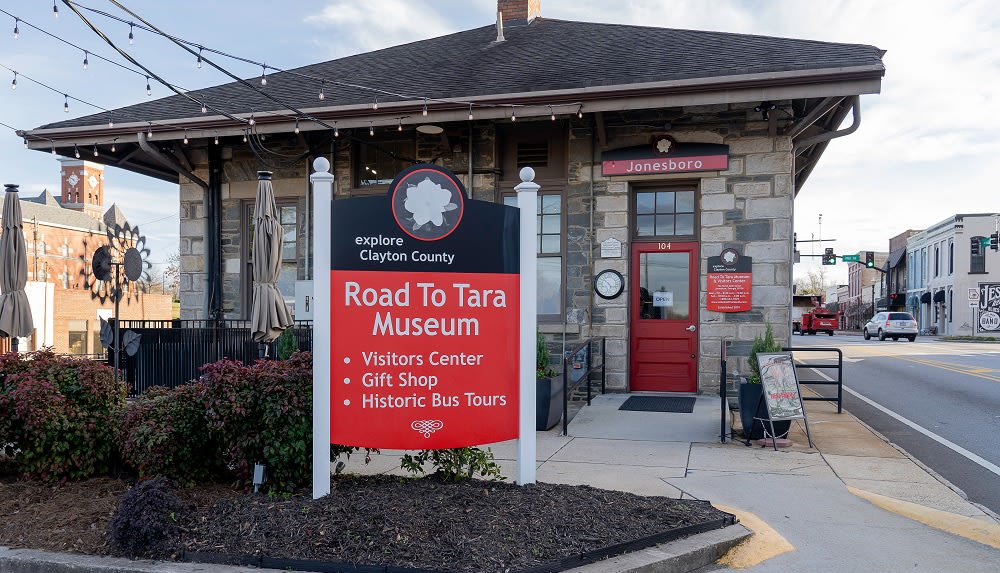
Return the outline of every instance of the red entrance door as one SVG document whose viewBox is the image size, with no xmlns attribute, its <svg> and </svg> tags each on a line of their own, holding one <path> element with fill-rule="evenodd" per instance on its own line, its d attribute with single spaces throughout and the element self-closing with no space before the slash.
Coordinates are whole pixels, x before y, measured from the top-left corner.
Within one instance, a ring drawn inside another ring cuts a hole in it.
<svg viewBox="0 0 1000 573">
<path fill-rule="evenodd" d="M 693 392 L 697 390 L 698 305 L 697 288 L 698 274 L 697 243 L 652 242 L 648 243 L 633 243 L 632 252 L 630 302 L 630 391 Z"/>
</svg>

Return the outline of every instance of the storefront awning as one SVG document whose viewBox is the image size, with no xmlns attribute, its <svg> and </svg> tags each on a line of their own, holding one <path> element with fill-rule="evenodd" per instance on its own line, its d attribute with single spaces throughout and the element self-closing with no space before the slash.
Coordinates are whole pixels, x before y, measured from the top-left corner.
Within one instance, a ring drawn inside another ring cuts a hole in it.
<svg viewBox="0 0 1000 573">
<path fill-rule="evenodd" d="M 901 260 L 904 260 L 906 253 L 906 248 L 905 246 L 891 252 L 888 258 L 887 263 L 887 267 L 890 269 L 894 268 L 899 264 Z"/>
<path fill-rule="evenodd" d="M 946 293 L 943 289 L 938 291 L 933 294 L 933 302 L 937 303 L 941 303 L 945 302 L 946 298 Z"/>
<path fill-rule="evenodd" d="M 915 295 L 908 297 L 907 304 L 907 306 L 913 308 L 917 307 L 919 303 L 919 298 Z"/>
<path fill-rule="evenodd" d="M 920 302 L 923 303 L 930 303 L 931 301 L 931 293 L 927 292 L 924 292 L 920 297 Z"/>
</svg>

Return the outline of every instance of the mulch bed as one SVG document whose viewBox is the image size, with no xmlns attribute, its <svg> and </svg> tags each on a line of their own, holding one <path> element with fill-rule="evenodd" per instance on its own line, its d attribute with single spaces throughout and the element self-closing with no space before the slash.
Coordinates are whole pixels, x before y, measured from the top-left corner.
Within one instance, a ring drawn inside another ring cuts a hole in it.
<svg viewBox="0 0 1000 573">
<path fill-rule="evenodd" d="M 292 496 L 239 495 L 217 485 L 180 491 L 195 507 L 188 515 L 178 516 L 182 536 L 167 543 L 157 557 L 199 560 L 213 556 L 247 563 L 262 556 L 320 562 L 392 566 L 437 571 L 520 571 L 685 527 L 715 527 L 732 517 L 704 502 L 637 495 L 588 487 L 539 483 L 522 487 L 503 482 L 467 481 L 447 484 L 435 477 L 412 479 L 390 476 L 350 476 L 337 478 L 331 495 L 313 501 L 308 495 Z M 120 480 L 96 479 L 61 487 L 30 482 L 0 481 L 0 545 L 96 554 L 113 553 L 106 540 L 106 526 L 128 484 Z"/>
</svg>

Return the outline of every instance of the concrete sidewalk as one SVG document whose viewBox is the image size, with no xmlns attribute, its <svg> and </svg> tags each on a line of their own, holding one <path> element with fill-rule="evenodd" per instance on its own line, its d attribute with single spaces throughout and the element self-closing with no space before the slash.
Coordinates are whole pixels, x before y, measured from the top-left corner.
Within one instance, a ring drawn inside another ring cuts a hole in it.
<svg viewBox="0 0 1000 573">
<path fill-rule="evenodd" d="M 720 398 L 698 395 L 692 414 L 619 411 L 628 394 L 610 394 L 597 397 L 570 422 L 568 436 L 560 436 L 560 427 L 537 433 L 537 481 L 586 485 L 641 494 L 706 500 L 737 515 L 743 524 L 573 570 L 577 573 L 714 571 L 734 567 L 759 572 L 843 572 L 847 571 L 930 572 L 1000 571 L 1000 520 L 964 499 L 963 495 L 846 412 L 838 415 L 833 404 L 809 401 L 805 403 L 815 449 L 808 447 L 802 422 L 794 422 L 790 435 L 794 446 L 777 451 L 737 441 L 720 442 Z M 194 564 L 141 562 L 0 548 L 0 571 L 136 572 L 141 571 L 264 571 L 259 569 Z M 405 474 L 399 467 L 399 452 L 385 451 L 366 466 L 358 455 L 345 462 L 347 472 Z M 516 441 L 489 445 L 507 477 L 516 475 Z M 715 565 L 719 553 L 747 534 L 744 525 L 754 534 Z"/>
</svg>

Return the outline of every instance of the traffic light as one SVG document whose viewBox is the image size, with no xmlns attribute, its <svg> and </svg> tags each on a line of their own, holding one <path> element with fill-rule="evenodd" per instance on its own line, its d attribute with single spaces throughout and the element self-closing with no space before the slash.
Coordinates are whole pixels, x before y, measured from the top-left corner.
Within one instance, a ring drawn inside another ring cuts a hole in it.
<svg viewBox="0 0 1000 573">
<path fill-rule="evenodd" d="M 1000 233 L 995 233 L 990 235 L 990 240 L 989 244 L 991 249 L 995 251 L 1000 250 Z"/>
<path fill-rule="evenodd" d="M 871 251 L 866 251 L 865 254 L 865 264 L 866 268 L 874 268 L 875 266 L 874 253 Z"/>
<path fill-rule="evenodd" d="M 825 248 L 825 253 L 822 260 L 822 265 L 835 265 L 837 261 L 837 257 L 834 253 L 833 248 Z"/>
<path fill-rule="evenodd" d="M 982 253 L 982 243 L 979 237 L 972 237 L 971 240 L 971 255 L 979 257 Z"/>
</svg>

